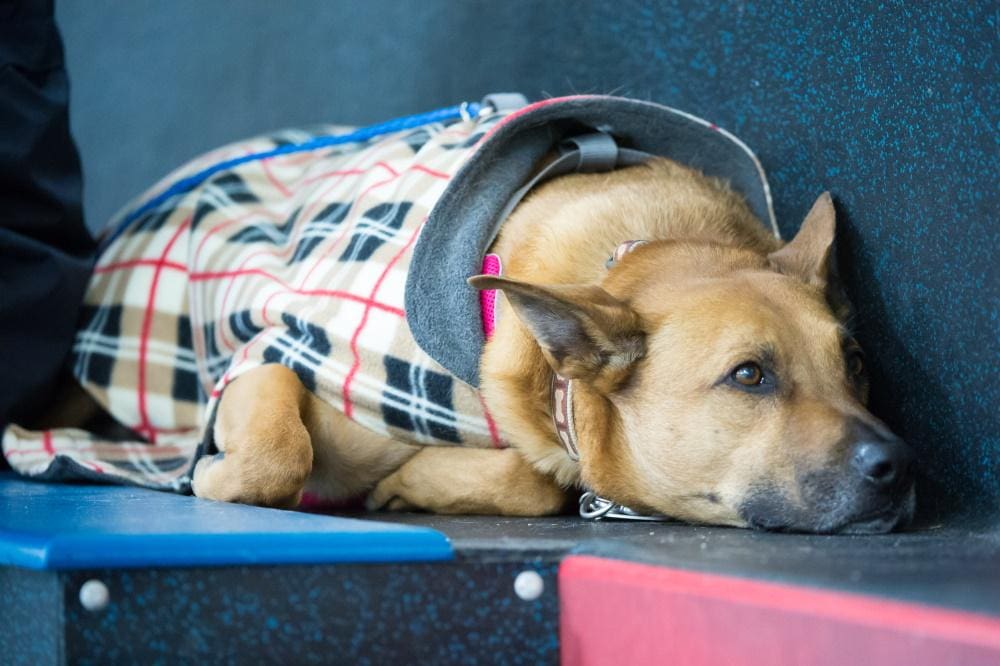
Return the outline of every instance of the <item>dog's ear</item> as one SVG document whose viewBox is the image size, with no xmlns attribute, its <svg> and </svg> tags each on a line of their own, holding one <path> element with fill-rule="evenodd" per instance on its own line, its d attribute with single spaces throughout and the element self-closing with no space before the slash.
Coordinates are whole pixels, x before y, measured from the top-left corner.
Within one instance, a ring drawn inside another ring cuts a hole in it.
<svg viewBox="0 0 1000 666">
<path fill-rule="evenodd" d="M 836 222 L 834 206 L 829 192 L 823 192 L 816 201 L 807 215 L 795 237 L 781 249 L 770 254 L 768 258 L 775 269 L 784 274 L 798 278 L 821 289 L 825 288 L 830 276 Z"/>
<path fill-rule="evenodd" d="M 478 289 L 502 289 L 518 317 L 538 342 L 549 365 L 565 378 L 587 380 L 604 392 L 612 390 L 624 380 L 634 364 L 644 353 L 644 339 L 638 316 L 631 308 L 598 286 L 542 286 L 495 276 L 480 275 L 469 279 L 469 284 Z"/>
<path fill-rule="evenodd" d="M 825 192 L 816 200 L 794 239 L 781 249 L 768 256 L 771 263 L 779 272 L 799 278 L 822 289 L 833 313 L 842 321 L 848 321 L 851 317 L 853 309 L 840 278 L 836 260 L 835 241 L 836 215 L 830 192 Z"/>
</svg>

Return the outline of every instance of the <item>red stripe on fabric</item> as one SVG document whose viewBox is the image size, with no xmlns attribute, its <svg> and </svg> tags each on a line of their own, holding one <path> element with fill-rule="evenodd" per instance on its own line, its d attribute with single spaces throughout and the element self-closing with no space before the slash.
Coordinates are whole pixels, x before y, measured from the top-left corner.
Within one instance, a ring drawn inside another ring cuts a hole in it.
<svg viewBox="0 0 1000 666">
<path fill-rule="evenodd" d="M 155 259 L 138 259 L 134 260 L 117 262 L 96 267 L 93 271 L 96 275 L 139 266 L 144 266 L 168 268 L 185 272 L 187 271 L 187 266 L 178 262 L 168 262 Z"/>
<path fill-rule="evenodd" d="M 947 663 L 995 663 L 1000 656 L 1000 618 L 886 599 L 587 556 L 569 556 L 559 566 L 560 630 L 563 664 L 604 663 L 681 663 L 696 666 L 735 663 L 752 665 L 778 663 L 827 664 L 866 663 L 876 654 L 878 663 L 936 664 Z M 616 631 L 594 631 L 594 627 L 616 626 Z"/>
<path fill-rule="evenodd" d="M 387 171 L 394 178 L 401 174 L 383 160 L 369 166 L 349 169 L 343 169 L 326 172 L 306 178 L 296 185 L 296 190 L 303 186 L 333 177 L 339 177 L 355 175 L 363 175 L 377 168 L 381 168 Z"/>
<path fill-rule="evenodd" d="M 403 309 L 348 292 L 340 290 L 318 289 L 290 289 L 294 293 L 309 296 L 325 296 L 336 297 L 361 303 L 374 308 L 402 316 L 405 314 Z"/>
<path fill-rule="evenodd" d="M 483 411 L 490 435 L 492 446 L 497 449 L 504 449 L 508 447 L 502 442 L 498 428 L 484 399 L 481 393 L 477 393 L 480 402 L 483 408 Z"/>
<path fill-rule="evenodd" d="M 378 161 L 375 165 L 383 168 L 387 170 L 392 176 L 397 177 L 401 175 L 401 173 L 384 161 Z"/>
<path fill-rule="evenodd" d="M 292 287 L 278 277 L 261 269 L 245 269 L 241 270 L 191 273 L 190 281 L 195 282 L 251 275 L 257 275 L 278 283 L 289 293 L 308 296 L 328 296 L 358 302 L 370 307 L 402 316 L 405 312 L 400 308 L 383 303 L 348 292 L 339 290 L 319 289 L 301 289 Z"/>
<path fill-rule="evenodd" d="M 120 441 L 114 442 L 105 442 L 98 440 L 90 443 L 90 449 L 96 453 L 116 456 L 124 452 L 130 455 L 143 455 L 154 456 L 159 459 L 170 457 L 177 457 L 185 455 L 189 452 L 188 448 L 164 443 L 153 446 L 147 442 L 133 441 L 124 442 Z M 192 434 L 197 434 L 197 429 L 187 429 Z"/>
<path fill-rule="evenodd" d="M 229 368 L 224 374 L 217 384 L 216 388 L 213 389 L 210 396 L 212 399 L 217 398 L 222 395 L 222 390 L 227 386 L 230 381 L 230 376 L 232 368 L 231 364 Z"/>
<path fill-rule="evenodd" d="M 274 322 L 272 322 L 268 313 L 268 309 L 272 300 L 277 296 L 286 292 L 274 291 L 265 300 L 262 306 L 261 312 L 261 316 L 265 324 L 270 327 L 274 325 Z"/>
<path fill-rule="evenodd" d="M 451 178 L 449 174 L 420 165 L 414 165 L 408 170 L 418 171 L 439 179 L 447 180 Z"/>
<path fill-rule="evenodd" d="M 151 426 L 147 410 L 146 395 L 146 371 L 147 351 L 155 307 L 156 293 L 162 266 L 155 269 L 151 282 L 139 340 L 138 361 L 137 396 L 140 421 L 138 432 L 148 437 L 153 444 L 157 435 Z M 164 263 L 174 244 L 191 224 L 192 218 L 190 215 L 177 229 L 164 248 L 160 258 Z"/>
<path fill-rule="evenodd" d="M 243 348 L 242 353 L 242 357 L 241 362 L 245 362 L 248 358 L 251 348 L 257 344 L 264 335 L 265 335 L 266 331 L 261 331 L 252 338 Z"/>
<path fill-rule="evenodd" d="M 46 430 L 42 432 L 42 445 L 45 453 L 54 458 L 56 454 L 53 443 L 51 430 Z M 103 468 L 96 464 L 90 461 L 83 460 L 78 462 L 90 467 L 100 474 L 104 473 Z M 6 455 L 16 455 L 20 453 L 28 453 L 27 451 L 9 450 Z"/>
<path fill-rule="evenodd" d="M 206 271 L 191 273 L 189 278 L 191 282 L 198 282 L 252 275 L 263 277 L 280 284 L 284 287 L 291 289 L 289 285 L 280 278 L 262 269 L 255 269 L 240 269 L 225 271 Z"/>
<path fill-rule="evenodd" d="M 371 306 L 366 304 L 360 323 L 353 333 L 350 343 L 350 347 L 353 357 L 353 364 L 345 379 L 342 393 L 344 408 L 344 413 L 347 418 L 352 418 L 353 412 L 353 404 L 350 397 L 350 386 L 360 367 L 360 358 L 357 345 L 358 339 L 367 322 Z M 379 289 L 392 268 L 409 248 L 417 238 L 423 226 L 424 221 L 415 230 L 407 242 L 392 258 L 387 264 L 372 289 L 369 300 L 373 303 Z"/>
<path fill-rule="evenodd" d="M 301 180 L 297 185 L 300 187 L 333 177 L 339 177 L 353 175 L 361 175 L 378 166 L 385 166 L 384 163 L 378 163 L 370 167 L 336 170 L 321 173 Z"/>
<path fill-rule="evenodd" d="M 283 196 L 287 198 L 292 196 L 292 192 L 281 182 L 276 178 L 270 169 L 269 164 L 270 158 L 261 160 L 261 166 L 267 178 L 275 188 L 281 192 Z"/>
<path fill-rule="evenodd" d="M 222 231 L 227 227 L 243 218 L 232 218 L 222 222 L 208 230 L 202 237 L 197 246 L 191 262 L 191 269 L 197 269 L 199 265 L 199 258 L 204 246 L 211 237 L 217 233 Z"/>
</svg>

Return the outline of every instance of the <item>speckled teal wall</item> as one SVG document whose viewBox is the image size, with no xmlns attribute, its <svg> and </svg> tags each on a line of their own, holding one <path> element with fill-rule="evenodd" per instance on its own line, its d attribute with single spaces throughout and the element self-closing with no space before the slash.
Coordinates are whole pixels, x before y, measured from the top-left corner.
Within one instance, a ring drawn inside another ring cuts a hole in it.
<svg viewBox="0 0 1000 666">
<path fill-rule="evenodd" d="M 923 473 L 922 508 L 931 521 L 958 511 L 980 516 L 1000 516 L 1000 318 L 998 314 L 998 174 L 997 11 L 996 2 L 639 2 L 460 2 L 429 0 L 418 3 L 302 0 L 296 3 L 139 0 L 128 3 L 97 1 L 59 3 L 74 94 L 73 122 L 84 160 L 90 223 L 96 227 L 117 207 L 175 165 L 209 147 L 268 128 L 318 122 L 363 123 L 428 109 L 495 90 L 519 90 L 533 96 L 615 91 L 689 110 L 737 133 L 758 152 L 771 176 L 778 218 L 785 235 L 792 234 L 818 192 L 829 188 L 837 201 L 841 223 L 840 262 L 858 312 L 857 331 L 871 361 L 874 410 L 917 448 Z"/>
</svg>

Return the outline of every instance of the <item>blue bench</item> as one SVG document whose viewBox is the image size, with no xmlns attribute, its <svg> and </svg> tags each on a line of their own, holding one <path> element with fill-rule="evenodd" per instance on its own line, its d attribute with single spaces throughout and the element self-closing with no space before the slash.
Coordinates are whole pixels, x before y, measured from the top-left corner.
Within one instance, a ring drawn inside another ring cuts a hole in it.
<svg viewBox="0 0 1000 666">
<path fill-rule="evenodd" d="M 0 476 L 0 565 L 49 570 L 137 567 L 244 565 L 314 563 L 447 561 L 455 556 L 446 536 L 429 528 L 229 504 L 131 487 L 91 485 L 53 485 L 21 480 L 8 473 Z"/>
<path fill-rule="evenodd" d="M 404 660 L 433 663 L 481 658 L 484 654 L 505 655 L 535 663 L 554 663 L 558 660 L 556 575 L 557 555 L 462 557 L 440 531 L 421 526 L 249 507 L 129 487 L 38 483 L 0 474 L 0 662 L 17 664 L 110 663 L 186 663 L 208 657 L 212 663 L 392 663 Z M 514 593 L 514 580 L 526 567 L 538 572 L 545 582 L 544 595 L 524 601 Z"/>
</svg>

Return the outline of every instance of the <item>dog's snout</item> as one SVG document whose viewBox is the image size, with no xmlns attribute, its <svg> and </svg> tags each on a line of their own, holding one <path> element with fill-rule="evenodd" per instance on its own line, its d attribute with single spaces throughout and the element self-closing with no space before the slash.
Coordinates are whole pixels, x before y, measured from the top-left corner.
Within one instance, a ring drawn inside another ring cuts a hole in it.
<svg viewBox="0 0 1000 666">
<path fill-rule="evenodd" d="M 913 456 L 906 444 L 897 439 L 886 441 L 861 441 L 854 445 L 853 454 L 851 460 L 852 465 L 864 478 L 868 482 L 879 488 L 886 489 L 899 486 L 909 481 Z"/>
</svg>

